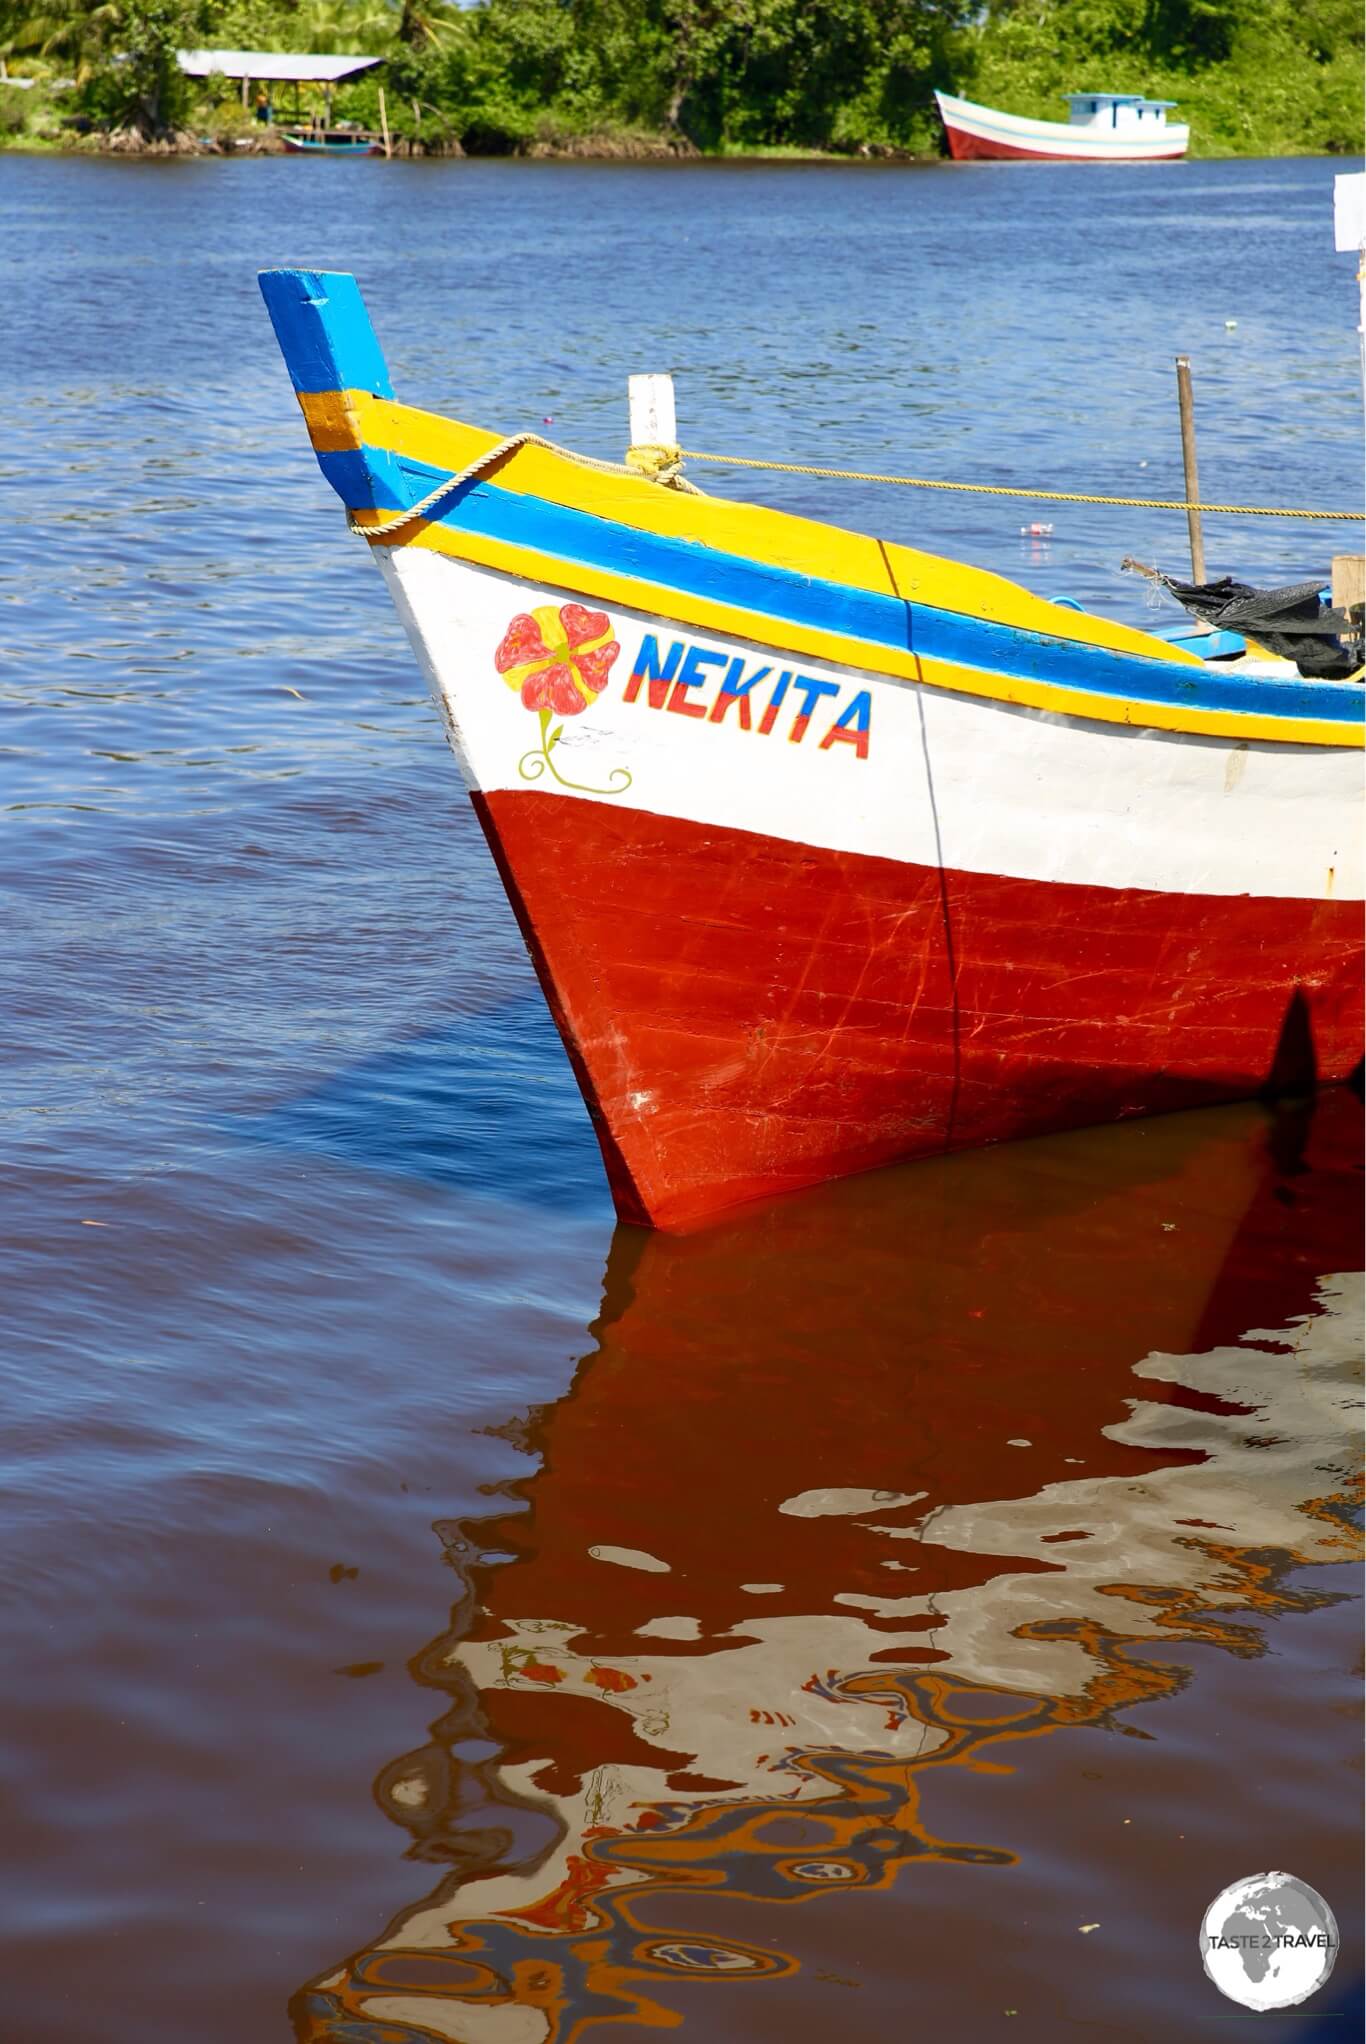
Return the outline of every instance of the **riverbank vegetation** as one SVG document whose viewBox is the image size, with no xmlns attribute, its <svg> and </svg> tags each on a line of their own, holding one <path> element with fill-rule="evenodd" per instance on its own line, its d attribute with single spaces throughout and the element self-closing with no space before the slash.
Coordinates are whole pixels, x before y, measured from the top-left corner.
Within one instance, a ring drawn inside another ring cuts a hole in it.
<svg viewBox="0 0 1366 2044">
<path fill-rule="evenodd" d="M 335 118 L 377 127 L 381 85 L 394 144 L 410 151 L 538 155 L 792 154 L 935 155 L 942 147 L 932 94 L 937 87 L 1030 115 L 1063 119 L 1065 90 L 1133 90 L 1178 100 L 1193 129 L 1192 154 L 1346 153 L 1362 146 L 1362 32 L 1360 0 L 772 0 L 355 0 L 0 0 L 0 143 L 29 147 L 276 147 L 272 124 L 257 119 L 233 81 L 186 79 L 174 60 L 180 47 L 379 54 L 386 63 L 335 94 Z M 305 119 L 322 101 L 307 87 L 297 105 Z M 297 102 L 283 94 L 275 122 L 289 118 Z"/>
</svg>

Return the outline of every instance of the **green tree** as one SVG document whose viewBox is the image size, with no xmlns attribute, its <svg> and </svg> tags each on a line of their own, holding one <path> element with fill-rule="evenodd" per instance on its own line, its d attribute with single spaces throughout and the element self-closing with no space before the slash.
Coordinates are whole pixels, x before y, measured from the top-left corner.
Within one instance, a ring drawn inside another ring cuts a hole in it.
<svg viewBox="0 0 1366 2044">
<path fill-rule="evenodd" d="M 1359 148 L 1362 128 L 1361 0 L 489 0 L 465 12 L 452 0 L 0 0 L 0 52 L 76 75 L 85 111 L 105 126 L 131 121 L 149 135 L 165 134 L 214 94 L 179 77 L 174 51 L 188 44 L 381 55 L 396 127 L 428 141 L 459 136 L 470 150 L 517 150 L 615 135 L 718 148 L 928 149 L 940 146 L 932 89 L 944 86 L 1019 112 L 1060 119 L 1065 90 L 1137 90 L 1180 101 L 1198 151 L 1269 153 Z M 346 88 L 352 116 L 375 119 L 378 79 Z"/>
<path fill-rule="evenodd" d="M 1129 90 L 1179 100 L 1197 153 L 1301 153 L 1358 149 L 1362 131 L 1362 19 L 1359 0 L 991 0 L 973 36 L 962 80 L 978 98 L 1027 114 L 1059 118 L 1058 96 L 1067 90 Z"/>
<path fill-rule="evenodd" d="M 79 0 L 47 0 L 29 16 L 31 42 L 43 55 L 69 63 L 78 82 L 91 87 L 96 110 L 134 126 L 150 138 L 166 135 L 175 125 L 186 101 L 185 82 L 176 62 L 176 51 L 199 40 L 211 14 L 211 0 L 100 0 L 94 7 Z"/>
<path fill-rule="evenodd" d="M 441 0 L 400 0 L 398 25 L 395 32 L 399 41 L 412 48 L 436 46 L 449 39 L 457 31 L 456 11 Z"/>
<path fill-rule="evenodd" d="M 33 8 L 13 7 L 8 10 L 15 22 L 10 46 L 61 59 L 70 65 L 78 79 L 84 80 L 95 66 L 111 57 L 117 45 L 118 0 L 106 0 L 106 4 L 82 5 L 75 0 L 45 0 L 45 4 Z"/>
<path fill-rule="evenodd" d="M 176 60 L 178 50 L 198 44 L 206 27 L 209 10 L 206 0 L 128 0 L 119 9 L 123 31 L 121 54 L 126 57 L 133 95 L 133 124 L 149 136 L 162 136 L 180 124 L 187 97 L 186 82 Z"/>
</svg>

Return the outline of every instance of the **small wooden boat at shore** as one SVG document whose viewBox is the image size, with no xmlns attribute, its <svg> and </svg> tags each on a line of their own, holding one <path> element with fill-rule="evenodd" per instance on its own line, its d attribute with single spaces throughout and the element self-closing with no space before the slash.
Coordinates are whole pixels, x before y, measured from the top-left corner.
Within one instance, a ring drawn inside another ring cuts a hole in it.
<svg viewBox="0 0 1366 2044">
<path fill-rule="evenodd" d="M 1305 680 L 1286 664 L 1218 666 L 1136 629 L 1055 605 L 985 571 L 800 518 L 662 487 L 641 475 L 400 405 L 353 277 L 282 269 L 260 282 L 322 469 L 371 545 L 426 673 L 595 1125 L 619 1214 L 627 1220 L 678 1228 L 737 1204 L 903 1158 L 1252 1095 L 1271 1082 L 1346 1079 L 1360 1056 L 1362 983 L 1360 807 L 1364 690 L 1352 680 Z"/>
<path fill-rule="evenodd" d="M 347 130 L 306 130 L 281 133 L 286 153 L 347 157 L 384 155 L 383 141 L 378 137 L 367 133 Z"/>
<path fill-rule="evenodd" d="M 1167 114 L 1177 102 L 1145 99 L 1142 95 L 1097 93 L 1067 94 L 1071 114 L 1065 123 L 1023 117 L 935 91 L 951 156 L 957 160 L 1039 160 L 1137 161 L 1179 158 L 1187 152 L 1190 127 L 1168 122 Z"/>
</svg>

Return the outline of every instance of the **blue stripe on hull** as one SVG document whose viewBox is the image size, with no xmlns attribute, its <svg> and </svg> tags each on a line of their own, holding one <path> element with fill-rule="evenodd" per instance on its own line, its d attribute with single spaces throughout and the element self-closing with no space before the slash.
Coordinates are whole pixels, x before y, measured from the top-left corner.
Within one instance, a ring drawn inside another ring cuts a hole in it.
<svg viewBox="0 0 1366 2044">
<path fill-rule="evenodd" d="M 361 450 L 317 451 L 316 458 L 323 475 L 349 509 L 374 509 L 389 511 L 406 509 L 434 486 L 440 475 L 433 470 L 428 480 L 425 473 L 421 488 L 409 488 L 409 474 L 417 475 L 416 469 L 387 452 L 368 448 Z"/>
<path fill-rule="evenodd" d="M 434 520 L 450 527 L 732 606 L 946 663 L 1143 702 L 1360 724 L 1366 707 L 1366 691 L 1357 685 L 1255 679 L 1120 653 L 818 579 L 713 549 L 699 542 L 670 539 L 477 480 L 461 487 Z M 372 470 L 365 495 L 353 495 L 369 454 L 319 455 L 324 471 L 347 500 L 406 509 L 440 481 L 440 471 L 401 459 L 396 466 L 412 486 L 401 505 Z"/>
<path fill-rule="evenodd" d="M 562 559 L 570 588 L 576 563 L 707 600 L 992 675 L 1089 691 L 1115 700 L 1330 722 L 1348 729 L 1362 724 L 1366 697 L 1360 685 L 1259 680 L 1090 646 L 808 576 L 706 546 L 651 533 L 476 480 L 452 496 L 439 516 L 441 524 Z M 364 390 L 389 399 L 393 394 L 387 368 L 355 278 L 345 273 L 281 270 L 261 273 L 260 285 L 296 390 L 303 394 Z M 323 472 L 347 505 L 385 510 L 407 509 L 441 480 L 442 471 L 373 448 L 317 454 Z"/>
</svg>

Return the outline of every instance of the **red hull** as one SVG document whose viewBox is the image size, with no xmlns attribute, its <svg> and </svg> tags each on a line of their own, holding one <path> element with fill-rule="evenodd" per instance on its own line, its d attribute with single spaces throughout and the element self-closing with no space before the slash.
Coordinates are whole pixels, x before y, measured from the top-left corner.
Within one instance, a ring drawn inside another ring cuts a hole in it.
<svg viewBox="0 0 1366 2044">
<path fill-rule="evenodd" d="M 1182 157 L 1186 153 L 1184 146 L 1161 152 L 1148 151 L 1128 157 L 1115 150 L 1101 156 L 1098 152 L 1079 150 L 1075 153 L 1049 150 L 1045 151 L 988 140 L 952 126 L 945 120 L 945 132 L 951 157 L 955 160 L 1024 160 L 1044 162 L 1097 161 L 1165 161 Z"/>
<path fill-rule="evenodd" d="M 1254 1094 L 1281 1058 L 1278 1077 L 1347 1078 L 1360 1050 L 1359 904 L 1118 891 L 934 870 L 599 804 L 500 790 L 473 797 L 596 1126 L 619 1214 L 654 1226 L 681 1226 L 728 1206 L 896 1160 Z"/>
</svg>

